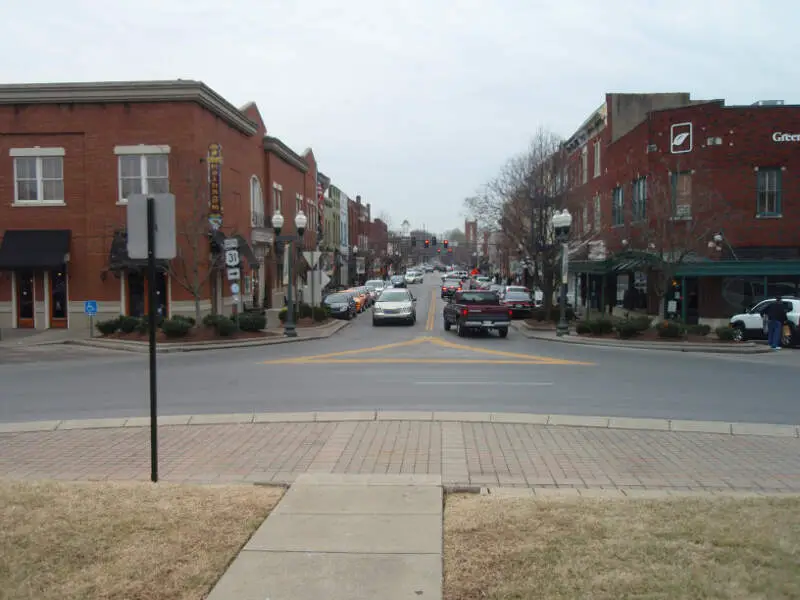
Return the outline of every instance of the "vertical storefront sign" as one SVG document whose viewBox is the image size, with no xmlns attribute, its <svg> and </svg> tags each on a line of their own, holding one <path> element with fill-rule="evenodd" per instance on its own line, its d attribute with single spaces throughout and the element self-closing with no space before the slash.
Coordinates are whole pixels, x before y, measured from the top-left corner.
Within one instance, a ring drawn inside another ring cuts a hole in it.
<svg viewBox="0 0 800 600">
<path fill-rule="evenodd" d="M 221 228 L 223 223 L 223 210 L 221 196 L 221 175 L 223 159 L 222 156 L 222 148 L 220 144 L 213 143 L 209 145 L 207 158 L 208 168 L 209 198 L 209 216 L 208 218 L 210 226 L 215 231 Z"/>
</svg>

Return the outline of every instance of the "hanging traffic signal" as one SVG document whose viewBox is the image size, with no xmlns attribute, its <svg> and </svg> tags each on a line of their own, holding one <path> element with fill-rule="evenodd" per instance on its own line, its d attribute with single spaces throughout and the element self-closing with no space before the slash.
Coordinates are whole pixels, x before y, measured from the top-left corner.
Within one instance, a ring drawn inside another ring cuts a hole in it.
<svg viewBox="0 0 800 600">
<path fill-rule="evenodd" d="M 426 249 L 430 247 L 430 240 L 426 239 L 424 243 Z"/>
<path fill-rule="evenodd" d="M 433 236 L 431 240 L 431 243 L 434 247 L 437 246 L 437 240 L 436 236 Z"/>
<path fill-rule="evenodd" d="M 440 254 L 441 252 L 441 248 L 437 248 L 437 253 Z"/>
<path fill-rule="evenodd" d="M 453 251 L 453 249 L 452 248 L 448 248 L 448 253 L 452 253 Z"/>
<path fill-rule="evenodd" d="M 445 248 L 448 248 L 449 242 L 446 238 L 444 241 L 443 239 L 443 244 Z"/>
</svg>

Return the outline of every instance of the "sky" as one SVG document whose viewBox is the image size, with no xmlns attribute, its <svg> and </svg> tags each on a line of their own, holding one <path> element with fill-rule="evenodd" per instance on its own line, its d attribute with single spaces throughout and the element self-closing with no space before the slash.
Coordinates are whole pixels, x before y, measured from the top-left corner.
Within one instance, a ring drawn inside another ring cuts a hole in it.
<svg viewBox="0 0 800 600">
<path fill-rule="evenodd" d="M 353 198 L 357 194 L 372 205 L 373 217 L 385 215 L 396 229 L 404 220 L 435 233 L 464 225 L 463 201 L 500 170 L 508 158 L 524 149 L 539 126 L 567 138 L 602 103 L 607 92 L 690 92 L 694 98 L 724 98 L 730 104 L 748 104 L 761 99 L 780 99 L 800 105 L 800 85 L 796 65 L 800 55 L 800 7 L 795 0 L 626 0 L 401 0 L 229 0 L 223 3 L 206 0 L 36 0 L 31 4 L 7 1 L 0 24 L 1 78 L 3 83 L 68 81 L 200 79 L 236 106 L 255 101 L 270 133 L 299 152 L 312 147 L 322 172 Z"/>
</svg>

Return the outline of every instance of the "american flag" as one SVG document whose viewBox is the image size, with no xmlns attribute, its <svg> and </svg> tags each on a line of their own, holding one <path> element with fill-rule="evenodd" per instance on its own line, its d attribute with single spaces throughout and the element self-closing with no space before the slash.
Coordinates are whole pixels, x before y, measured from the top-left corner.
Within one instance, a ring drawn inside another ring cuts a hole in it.
<svg viewBox="0 0 800 600">
<path fill-rule="evenodd" d="M 321 224 L 322 223 L 324 212 L 324 190 L 322 184 L 318 181 L 317 185 L 318 207 L 319 220 Z"/>
</svg>

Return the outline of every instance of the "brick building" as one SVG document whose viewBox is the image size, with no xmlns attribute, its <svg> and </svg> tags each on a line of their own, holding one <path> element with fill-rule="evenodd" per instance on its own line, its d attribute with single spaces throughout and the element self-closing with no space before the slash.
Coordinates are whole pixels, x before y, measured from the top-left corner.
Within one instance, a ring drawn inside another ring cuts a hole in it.
<svg viewBox="0 0 800 600">
<path fill-rule="evenodd" d="M 349 266 L 348 271 L 351 281 L 364 280 L 365 273 L 358 273 L 357 265 L 363 260 L 367 261 L 369 250 L 369 238 L 371 218 L 371 208 L 369 203 L 363 205 L 361 196 L 357 195 L 355 201 L 347 198 L 348 218 L 347 234 L 349 243 Z M 357 253 L 351 252 L 354 247 L 358 249 Z"/>
<path fill-rule="evenodd" d="M 317 196 L 317 164 L 311 149 L 299 156 L 279 140 L 269 136 L 256 106 L 252 102 L 239 110 L 199 81 L 180 81 L 12 85 L 0 86 L 0 283 L 0 327 L 69 328 L 88 327 L 83 301 L 97 300 L 100 319 L 125 314 L 137 316 L 146 312 L 146 287 L 141 261 L 130 260 L 125 247 L 126 201 L 128 193 L 175 193 L 179 259 L 160 265 L 157 294 L 160 314 L 230 311 L 235 300 L 219 266 L 219 245 L 223 237 L 237 237 L 243 259 L 240 304 L 270 305 L 270 290 L 282 285 L 278 277 L 280 260 L 275 257 L 270 219 L 278 206 L 285 218 L 284 232 L 293 233 L 295 212 L 301 208 L 310 218 L 305 244 L 313 245 L 320 212 Z M 218 150 L 222 159 L 216 180 L 223 222 L 217 234 L 210 235 L 209 210 L 212 195 L 210 158 Z"/>
<path fill-rule="evenodd" d="M 800 195 L 800 107 L 767 101 L 747 106 L 726 106 L 723 100 L 692 100 L 688 94 L 607 94 L 605 103 L 594 112 L 565 144 L 569 167 L 563 178 L 574 219 L 573 231 L 582 242 L 574 251 L 570 269 L 584 302 L 594 307 L 607 306 L 666 314 L 692 322 L 718 323 L 767 295 L 800 293 L 800 207 L 795 201 Z M 665 294 L 655 291 L 651 260 L 656 252 L 674 265 L 674 278 Z M 658 297 L 664 297 L 665 306 L 659 306 Z"/>
</svg>

